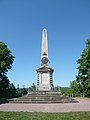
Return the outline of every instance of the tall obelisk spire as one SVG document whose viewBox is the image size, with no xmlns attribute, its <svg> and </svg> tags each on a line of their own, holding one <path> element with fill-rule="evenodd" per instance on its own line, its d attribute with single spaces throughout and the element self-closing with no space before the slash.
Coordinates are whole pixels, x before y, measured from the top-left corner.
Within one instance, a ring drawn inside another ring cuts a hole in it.
<svg viewBox="0 0 90 120">
<path fill-rule="evenodd" d="M 48 57 L 48 43 L 47 34 L 47 30 L 44 28 L 42 31 L 42 39 L 41 54 L 41 64 L 39 68 L 37 70 L 36 68 L 37 74 L 37 90 L 42 91 L 49 91 L 53 90 L 53 71 L 54 71 L 50 66 L 49 68 L 48 60 L 49 62 Z"/>
<path fill-rule="evenodd" d="M 47 30 L 44 28 L 42 32 L 42 47 L 41 56 L 41 60 L 43 57 L 47 57 L 48 59 L 48 45 L 47 34 Z"/>
</svg>

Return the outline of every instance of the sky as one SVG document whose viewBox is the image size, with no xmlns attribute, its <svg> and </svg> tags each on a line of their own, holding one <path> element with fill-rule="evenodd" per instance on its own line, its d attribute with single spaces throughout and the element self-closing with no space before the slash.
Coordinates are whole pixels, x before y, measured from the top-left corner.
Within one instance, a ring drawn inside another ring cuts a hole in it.
<svg viewBox="0 0 90 120">
<path fill-rule="evenodd" d="M 75 80 L 77 75 L 78 71 L 77 69 L 78 65 L 76 61 L 79 59 L 82 52 L 86 45 L 85 44 L 86 40 L 89 38 L 90 32 L 90 0 L 0 0 L 0 41 L 1 41 L 5 42 L 10 50 L 11 50 L 13 55 L 16 57 L 14 61 L 12 69 L 8 71 L 7 75 L 10 81 L 11 81 L 16 87 L 18 83 L 21 88 L 24 84 L 26 88 L 27 87 L 30 87 L 34 82 L 36 85 L 37 78 L 36 69 L 40 67 L 41 49 L 42 36 L 42 32 L 43 28 L 46 28 L 48 32 L 48 36 L 49 56 L 49 62 L 50 60 L 49 66 L 53 68 L 54 70 L 54 81 L 53 79 L 54 86 L 58 86 L 67 87 L 70 85 L 70 81 Z"/>
</svg>

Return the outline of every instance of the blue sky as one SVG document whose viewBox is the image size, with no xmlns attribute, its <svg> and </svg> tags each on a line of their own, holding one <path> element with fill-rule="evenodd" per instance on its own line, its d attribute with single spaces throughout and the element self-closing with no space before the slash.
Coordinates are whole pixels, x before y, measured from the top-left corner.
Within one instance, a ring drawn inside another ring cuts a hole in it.
<svg viewBox="0 0 90 120">
<path fill-rule="evenodd" d="M 40 66 L 41 46 L 41 33 L 43 28 L 46 28 L 48 32 L 48 36 L 49 52 L 50 67 L 54 68 L 54 85 L 57 86 L 57 85 L 62 86 L 69 86 L 70 81 L 74 80 L 76 75 L 77 75 L 77 66 L 78 66 L 76 62 L 85 47 L 85 41 L 89 38 L 90 30 L 90 0 L 0 0 L 0 40 L 4 41 L 12 52 L 12 54 L 16 56 L 13 66 L 12 70 L 9 70 L 8 75 L 9 78 L 11 82 L 13 82 L 16 87 L 18 83 L 21 87 L 24 85 L 27 87 L 31 86 L 33 82 L 34 83 L 36 84 L 36 71 L 34 70 Z"/>
</svg>

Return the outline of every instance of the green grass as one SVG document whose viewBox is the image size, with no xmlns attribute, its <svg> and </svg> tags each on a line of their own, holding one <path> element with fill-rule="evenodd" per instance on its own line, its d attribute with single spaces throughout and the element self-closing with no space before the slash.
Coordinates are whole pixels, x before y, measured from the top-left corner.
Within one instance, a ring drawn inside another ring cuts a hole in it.
<svg viewBox="0 0 90 120">
<path fill-rule="evenodd" d="M 37 112 L 33 113 L 35 112 L 30 113 L 32 112 L 0 112 L 0 120 L 90 120 L 90 112 L 76 112 L 62 113 L 46 113 L 40 112 L 42 113 Z"/>
</svg>

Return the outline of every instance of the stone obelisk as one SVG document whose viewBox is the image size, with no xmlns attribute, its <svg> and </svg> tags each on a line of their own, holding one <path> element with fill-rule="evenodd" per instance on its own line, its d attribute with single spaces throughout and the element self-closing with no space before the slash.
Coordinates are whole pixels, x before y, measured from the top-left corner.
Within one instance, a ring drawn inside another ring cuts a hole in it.
<svg viewBox="0 0 90 120">
<path fill-rule="evenodd" d="M 45 29 L 43 29 L 42 34 L 42 48 L 41 55 L 41 59 L 42 59 L 44 55 L 45 57 L 45 53 L 47 58 L 48 58 L 48 45 L 47 34 L 47 30 Z"/>
<path fill-rule="evenodd" d="M 48 42 L 47 35 L 47 31 L 48 30 L 44 29 L 42 31 L 42 42 L 41 57 L 41 64 L 39 68 L 37 70 L 36 68 L 37 74 L 37 90 L 40 91 L 49 91 L 53 90 L 53 71 L 54 71 L 50 66 L 49 68 L 48 57 Z"/>
</svg>

